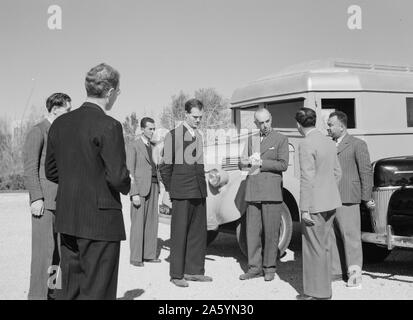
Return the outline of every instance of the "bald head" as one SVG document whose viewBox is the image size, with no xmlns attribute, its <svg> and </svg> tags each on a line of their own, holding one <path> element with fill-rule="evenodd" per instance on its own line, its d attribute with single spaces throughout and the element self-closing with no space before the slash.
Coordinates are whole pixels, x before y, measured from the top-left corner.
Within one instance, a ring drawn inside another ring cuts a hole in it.
<svg viewBox="0 0 413 320">
<path fill-rule="evenodd" d="M 259 108 L 256 112 L 255 110 L 254 116 L 255 120 L 267 118 L 271 119 L 271 115 L 269 111 L 265 108 Z"/>
<path fill-rule="evenodd" d="M 265 135 L 267 135 L 270 130 L 271 130 L 272 126 L 272 117 L 270 113 L 267 109 L 263 108 L 261 108 L 256 111 L 254 115 L 255 121 L 255 123 L 258 129 L 260 129 L 261 133 Z"/>
</svg>

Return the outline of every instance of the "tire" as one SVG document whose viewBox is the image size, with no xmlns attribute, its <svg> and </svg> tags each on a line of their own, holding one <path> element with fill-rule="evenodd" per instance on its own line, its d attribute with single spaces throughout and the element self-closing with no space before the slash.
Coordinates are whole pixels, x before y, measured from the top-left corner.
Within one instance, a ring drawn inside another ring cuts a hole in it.
<svg viewBox="0 0 413 320">
<path fill-rule="evenodd" d="M 219 231 L 217 230 L 208 230 L 207 235 L 207 246 L 209 246 L 216 238 L 219 233 Z"/>
<path fill-rule="evenodd" d="M 363 261 L 366 263 L 379 263 L 384 261 L 391 252 L 391 250 L 389 250 L 385 247 L 382 247 L 372 243 L 367 243 L 363 242 L 362 244 L 363 256 Z"/>
<path fill-rule="evenodd" d="M 279 238 L 278 251 L 278 256 L 282 256 L 285 251 L 288 247 L 290 243 L 293 231 L 293 227 L 292 218 L 288 206 L 284 203 L 282 203 L 283 210 L 282 210 L 280 230 Z M 246 228 L 246 213 L 240 219 L 236 229 L 236 234 L 239 246 L 242 253 L 247 256 Z"/>
</svg>

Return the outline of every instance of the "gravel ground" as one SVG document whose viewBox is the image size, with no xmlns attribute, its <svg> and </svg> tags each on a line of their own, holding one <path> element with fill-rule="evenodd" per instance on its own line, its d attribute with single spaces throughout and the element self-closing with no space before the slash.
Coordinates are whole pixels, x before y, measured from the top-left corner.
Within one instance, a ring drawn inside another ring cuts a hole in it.
<svg viewBox="0 0 413 320">
<path fill-rule="evenodd" d="M 177 288 L 169 282 L 169 224 L 160 223 L 158 236 L 161 264 L 147 264 L 142 268 L 131 266 L 129 262 L 129 241 L 122 242 L 119 273 L 118 299 L 142 299 L 155 300 L 159 299 L 212 300 L 242 299 L 285 300 L 295 299 L 296 295 L 302 291 L 301 239 L 297 226 L 287 254 L 278 265 L 279 279 L 271 282 L 264 282 L 262 278 L 245 281 L 238 280 L 238 276 L 246 270 L 247 260 L 240 251 L 234 234 L 220 234 L 208 249 L 206 259 L 206 274 L 214 278 L 213 283 L 202 283 L 190 282 L 190 288 Z M 26 299 L 29 282 L 30 252 L 31 240 L 30 233 L 31 229 L 28 204 L 28 195 L 24 193 L 2 193 L 0 197 L 0 299 Z M 395 250 L 383 263 L 365 266 L 363 274 L 363 289 L 345 289 L 345 283 L 341 281 L 333 282 L 333 299 L 345 300 L 350 299 L 362 300 L 371 299 L 413 299 L 413 251 Z M 123 196 L 125 224 L 128 237 L 130 225 L 128 199 Z"/>
</svg>

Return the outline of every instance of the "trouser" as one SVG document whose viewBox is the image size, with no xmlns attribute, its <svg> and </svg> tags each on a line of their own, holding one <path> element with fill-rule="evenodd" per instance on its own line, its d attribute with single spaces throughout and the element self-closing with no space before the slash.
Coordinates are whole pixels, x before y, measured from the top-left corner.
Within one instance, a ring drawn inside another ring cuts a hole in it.
<svg viewBox="0 0 413 320">
<path fill-rule="evenodd" d="M 58 235 L 54 230 L 55 215 L 53 211 L 45 209 L 43 215 L 39 217 L 32 216 L 32 242 L 31 263 L 30 284 L 28 296 L 28 300 L 37 300 L 54 299 L 56 293 L 53 289 L 52 283 L 49 279 L 57 270 L 60 261 L 59 252 L 59 239 Z"/>
<path fill-rule="evenodd" d="M 206 251 L 207 237 L 206 210 L 206 203 L 205 199 L 172 199 L 171 235 L 170 258 L 170 274 L 171 278 L 179 279 L 183 278 L 184 274 L 201 275 L 205 273 L 204 267 Z"/>
<path fill-rule="evenodd" d="M 344 274 L 348 275 L 350 270 L 356 270 L 361 271 L 363 261 L 361 235 L 361 229 L 360 204 L 351 204 L 349 205 L 344 205 L 336 210 L 336 213 L 334 221 L 334 232 L 331 233 L 332 269 L 332 275 Z"/>
<path fill-rule="evenodd" d="M 65 234 L 61 234 L 61 261 L 62 289 L 58 291 L 57 299 L 62 300 L 105 300 L 116 299 L 120 245 L 120 241 L 100 241 L 80 238 Z"/>
<path fill-rule="evenodd" d="M 131 220 L 130 243 L 130 262 L 141 262 L 145 259 L 156 259 L 157 253 L 158 218 L 158 207 L 159 187 L 158 183 L 152 183 L 150 193 L 145 197 L 140 197 L 141 204 L 137 209 L 131 202 Z"/>
<path fill-rule="evenodd" d="M 302 244 L 303 266 L 303 280 L 304 294 L 318 298 L 326 298 L 331 297 L 332 293 L 331 282 L 331 261 L 330 240 L 335 212 L 335 210 L 312 214 L 311 213 L 311 218 L 315 221 L 315 225 L 311 226 L 305 225 L 304 221 L 301 222 L 302 226 Z"/>
<path fill-rule="evenodd" d="M 246 220 L 247 244 L 249 271 L 254 273 L 261 272 L 263 268 L 265 272 L 275 273 L 276 269 L 276 262 L 278 250 L 279 234 L 282 210 L 281 203 L 275 202 L 266 202 L 258 203 L 250 202 L 247 207 Z"/>
</svg>

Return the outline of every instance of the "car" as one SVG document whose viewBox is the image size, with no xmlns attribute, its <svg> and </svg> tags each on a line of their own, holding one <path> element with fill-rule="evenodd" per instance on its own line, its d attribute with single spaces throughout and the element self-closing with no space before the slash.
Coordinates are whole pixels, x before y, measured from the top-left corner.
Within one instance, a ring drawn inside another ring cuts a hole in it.
<svg viewBox="0 0 413 320">
<path fill-rule="evenodd" d="M 370 211 L 362 205 L 361 209 L 363 254 L 366 262 L 377 262 L 386 258 L 392 248 L 397 247 L 412 248 L 413 230 L 412 218 L 413 214 L 413 151 L 413 67 L 381 64 L 359 61 L 335 59 L 327 59 L 308 62 L 289 67 L 277 73 L 253 81 L 235 90 L 231 99 L 232 118 L 235 129 L 216 134 L 216 140 L 210 138 L 203 151 L 207 160 L 206 173 L 208 184 L 207 213 L 209 236 L 211 242 L 219 231 L 236 233 L 242 252 L 246 253 L 245 234 L 245 213 L 246 205 L 243 199 L 246 175 L 238 167 L 239 157 L 249 136 L 255 134 L 253 118 L 254 112 L 261 107 L 267 108 L 272 115 L 274 129 L 288 137 L 290 154 L 288 170 L 283 174 L 283 211 L 278 252 L 282 255 L 288 247 L 292 234 L 293 222 L 300 222 L 299 208 L 300 172 L 297 150 L 302 137 L 297 131 L 294 116 L 298 109 L 304 106 L 314 109 L 317 115 L 316 127 L 327 135 L 326 121 L 331 112 L 342 111 L 348 115 L 348 133 L 367 142 L 374 173 L 373 197 L 376 201 L 376 210 Z"/>
</svg>

